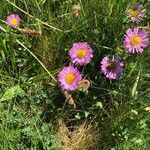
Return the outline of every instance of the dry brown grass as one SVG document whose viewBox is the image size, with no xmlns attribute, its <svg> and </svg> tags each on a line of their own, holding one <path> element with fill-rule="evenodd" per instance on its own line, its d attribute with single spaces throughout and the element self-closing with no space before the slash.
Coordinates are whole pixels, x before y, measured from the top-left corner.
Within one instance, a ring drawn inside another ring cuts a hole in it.
<svg viewBox="0 0 150 150">
<path fill-rule="evenodd" d="M 60 150 L 96 150 L 96 146 L 98 141 L 98 135 L 96 131 L 96 125 L 93 125 L 87 122 L 82 123 L 81 125 L 68 127 L 66 125 L 61 119 L 59 122 L 59 126 L 57 134 L 60 140 Z"/>
</svg>

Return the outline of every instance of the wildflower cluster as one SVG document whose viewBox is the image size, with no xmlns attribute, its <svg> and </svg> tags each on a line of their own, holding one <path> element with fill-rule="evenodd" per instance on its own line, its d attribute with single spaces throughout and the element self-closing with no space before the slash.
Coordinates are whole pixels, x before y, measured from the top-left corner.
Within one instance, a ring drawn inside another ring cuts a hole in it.
<svg viewBox="0 0 150 150">
<path fill-rule="evenodd" d="M 77 42 L 79 43 L 74 43 L 72 47 L 69 52 L 69 56 L 73 66 L 65 67 L 59 72 L 58 76 L 58 80 L 63 90 L 71 91 L 75 91 L 79 87 L 82 82 L 81 81 L 83 76 L 77 68 L 79 68 L 79 66 L 84 66 L 88 64 L 91 60 L 93 56 L 93 51 L 89 44 L 86 42 Z M 149 44 L 149 42 L 148 33 L 142 29 L 138 27 L 134 27 L 133 29 L 127 29 L 124 38 L 123 45 L 126 52 L 128 52 L 132 54 L 137 53 L 142 53 L 145 47 L 146 48 Z M 105 55 L 100 62 L 100 71 L 104 74 L 106 78 L 111 79 L 116 79 L 118 78 L 123 74 L 124 66 L 123 60 L 119 57 L 114 55 L 113 56 Z M 145 16 L 146 12 L 142 5 L 137 4 L 133 7 L 127 10 L 127 14 L 131 21 L 136 23 L 140 23 Z"/>
<path fill-rule="evenodd" d="M 132 29 L 130 28 L 126 30 L 126 32 L 124 40 L 124 47 L 126 51 L 133 54 L 136 53 L 142 53 L 145 47 L 146 48 L 149 44 L 149 42 L 148 33 L 142 29 L 140 29 L 140 28 L 136 26 Z M 143 7 L 143 5 L 137 4 L 136 3 L 133 7 L 128 9 L 127 12 L 129 18 L 130 16 L 130 20 L 134 23 L 134 22 L 138 24 L 142 21 L 145 16 L 146 18 L 146 11 Z"/>
<path fill-rule="evenodd" d="M 65 67 L 59 72 L 58 76 L 58 80 L 60 85 L 62 89 L 62 91 L 66 91 L 70 92 L 74 91 L 80 87 L 84 87 L 85 89 L 90 86 L 90 82 L 87 80 L 83 80 L 83 75 L 80 71 L 80 66 L 85 66 L 90 62 L 93 57 L 93 50 L 90 45 L 86 42 L 78 42 L 73 44 L 69 51 L 69 55 L 71 62 L 72 66 Z M 137 53 L 142 53 L 145 47 L 146 48 L 149 44 L 149 42 L 148 33 L 139 27 L 137 26 L 143 19 L 146 15 L 146 11 L 143 7 L 143 5 L 135 4 L 133 7 L 128 9 L 127 12 L 127 16 L 130 18 L 131 22 L 136 23 L 136 26 L 132 29 L 133 28 L 128 28 L 125 33 L 124 38 L 123 44 L 125 51 L 132 54 Z M 124 64 L 121 58 L 117 56 L 113 55 L 114 56 L 105 55 L 100 62 L 100 72 L 107 78 L 113 80 L 111 79 L 116 79 L 122 76 L 124 68 Z M 20 30 L 19 25 L 20 27 L 21 19 L 18 14 L 12 14 L 7 17 L 7 24 L 12 27 L 17 29 L 20 31 L 34 33 L 35 31 L 28 30 L 24 29 Z M 80 5 L 79 4 L 74 6 L 73 10 L 75 11 L 75 15 L 79 17 L 81 9 Z"/>
<path fill-rule="evenodd" d="M 79 68 L 79 66 L 84 66 L 88 64 L 93 56 L 93 51 L 89 44 L 86 42 L 77 42 L 79 43 L 74 43 L 72 47 L 69 52 L 69 56 L 71 61 L 73 65 L 74 66 L 64 67 L 63 70 L 59 72 L 58 77 L 58 81 L 59 81 L 61 86 L 63 90 L 72 91 L 76 90 L 78 88 L 83 76 L 77 68 Z"/>
</svg>

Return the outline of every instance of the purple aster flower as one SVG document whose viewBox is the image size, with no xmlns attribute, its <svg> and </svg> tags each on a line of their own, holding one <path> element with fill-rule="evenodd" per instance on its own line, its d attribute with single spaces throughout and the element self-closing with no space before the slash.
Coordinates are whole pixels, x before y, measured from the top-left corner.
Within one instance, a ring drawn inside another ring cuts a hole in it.
<svg viewBox="0 0 150 150">
<path fill-rule="evenodd" d="M 7 17 L 7 22 L 9 26 L 14 27 L 19 27 L 21 19 L 20 19 L 19 15 L 15 14 L 12 14 Z"/>
<path fill-rule="evenodd" d="M 61 86 L 63 90 L 71 91 L 75 91 L 77 89 L 82 78 L 82 76 L 80 72 L 75 68 L 71 66 L 67 67 L 65 67 L 62 69 L 63 70 L 59 72 L 58 77 L 58 81 L 60 82 L 60 86 Z"/>
<path fill-rule="evenodd" d="M 127 10 L 127 13 L 133 23 L 134 22 L 139 23 L 141 20 L 142 22 L 142 20 L 146 15 L 146 11 L 143 7 L 143 5 L 137 4 L 135 4 L 135 6 Z"/>
<path fill-rule="evenodd" d="M 104 74 L 106 78 L 112 79 L 116 79 L 120 77 L 121 76 L 123 71 L 124 65 L 121 59 L 118 57 L 113 56 L 111 60 L 108 56 L 106 56 L 102 59 L 101 64 L 101 70 L 103 74 Z"/>
<path fill-rule="evenodd" d="M 133 29 L 133 31 L 129 28 L 126 32 L 125 38 L 124 41 L 124 45 L 125 49 L 131 53 L 136 53 L 134 52 L 141 53 L 142 53 L 143 49 L 147 47 L 149 44 L 149 42 L 148 33 L 143 30 L 141 30 L 137 27 Z"/>
<path fill-rule="evenodd" d="M 87 42 L 77 42 L 79 43 L 74 43 L 72 47 L 69 52 L 69 56 L 70 56 L 72 62 L 77 65 L 84 65 L 88 64 L 93 56 L 93 51 L 90 46 Z"/>
</svg>

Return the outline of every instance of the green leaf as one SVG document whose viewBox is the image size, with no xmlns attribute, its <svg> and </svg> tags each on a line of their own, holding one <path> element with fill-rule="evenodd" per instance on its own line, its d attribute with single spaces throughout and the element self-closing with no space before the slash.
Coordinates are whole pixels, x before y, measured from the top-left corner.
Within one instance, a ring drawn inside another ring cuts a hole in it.
<svg viewBox="0 0 150 150">
<path fill-rule="evenodd" d="M 101 108 L 102 110 L 103 106 L 102 101 L 101 103 L 100 101 L 96 103 L 96 106 Z"/>
<path fill-rule="evenodd" d="M 81 118 L 79 113 L 78 112 L 75 116 L 76 119 L 80 119 Z"/>
<path fill-rule="evenodd" d="M 84 111 L 85 117 L 86 118 L 89 116 L 90 112 Z"/>
<path fill-rule="evenodd" d="M 14 86 L 6 90 L 0 99 L 0 101 L 10 100 L 15 97 L 19 96 L 23 96 L 25 92 L 23 91 L 19 85 L 15 85 L 17 86 Z"/>
</svg>

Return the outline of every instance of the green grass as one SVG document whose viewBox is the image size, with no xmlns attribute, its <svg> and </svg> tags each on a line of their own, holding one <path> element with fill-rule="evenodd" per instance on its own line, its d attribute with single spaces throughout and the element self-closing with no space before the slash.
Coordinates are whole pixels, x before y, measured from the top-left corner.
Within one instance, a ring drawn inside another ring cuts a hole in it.
<svg viewBox="0 0 150 150">
<path fill-rule="evenodd" d="M 150 107 L 150 69 L 149 65 L 150 55 L 150 50 L 149 46 L 141 55 L 130 55 L 125 52 L 122 45 L 123 41 L 123 37 L 126 29 L 135 26 L 127 19 L 125 11 L 129 7 L 138 1 L 134 0 L 67 0 L 1 0 L 0 16 L 0 112 L 0 150 L 58 150 L 60 141 L 57 134 L 58 126 L 58 120 L 61 119 L 69 126 L 78 126 L 86 121 L 93 124 L 97 123 L 97 135 L 98 133 L 97 144 L 93 149 L 104 150 L 150 150 L 150 111 L 146 111 L 145 108 Z M 88 41 L 94 50 L 94 57 L 90 63 L 84 69 L 84 76 L 92 82 L 88 92 L 76 91 L 73 95 L 78 109 L 73 109 L 68 106 L 57 82 L 57 74 L 64 66 L 68 66 L 70 62 L 68 56 L 68 52 L 72 44 L 77 41 Z M 119 56 L 124 59 L 125 67 L 124 73 L 122 77 L 115 81 L 109 81 L 102 76 L 99 71 L 99 66 L 101 58 L 106 54 Z M 42 32 L 42 35 L 29 35 L 18 31 L 9 27 L 5 22 L 8 15 L 13 12 L 18 12 L 22 17 L 21 28 L 26 28 Z M 142 3 L 147 10 L 147 18 L 139 25 L 150 31 L 149 23 L 150 15 L 150 0 L 140 0 L 138 2 Z M 75 17 L 72 12 L 73 5 L 79 2 L 81 5 L 81 14 L 79 18 Z"/>
</svg>

